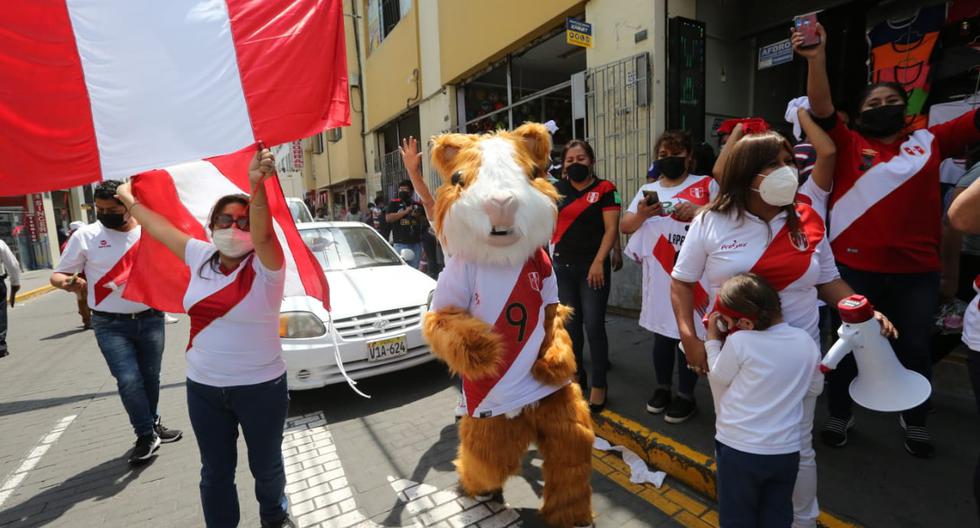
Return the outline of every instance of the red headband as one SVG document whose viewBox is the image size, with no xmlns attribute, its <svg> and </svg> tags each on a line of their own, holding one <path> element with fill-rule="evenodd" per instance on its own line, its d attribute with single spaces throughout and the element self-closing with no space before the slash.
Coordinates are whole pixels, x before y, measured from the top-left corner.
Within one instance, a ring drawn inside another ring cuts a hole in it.
<svg viewBox="0 0 980 528">
<path fill-rule="evenodd" d="M 748 315 L 728 307 L 723 304 L 719 298 L 715 305 L 715 310 L 721 314 L 731 318 L 737 321 L 738 319 L 743 318 L 747 319 L 754 322 L 756 319 L 756 317 Z"/>
</svg>

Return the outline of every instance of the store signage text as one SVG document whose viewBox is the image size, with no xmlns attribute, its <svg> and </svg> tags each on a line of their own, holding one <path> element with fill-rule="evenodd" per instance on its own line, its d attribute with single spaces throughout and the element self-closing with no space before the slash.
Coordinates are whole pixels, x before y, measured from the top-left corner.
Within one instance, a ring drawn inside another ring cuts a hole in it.
<svg viewBox="0 0 980 528">
<path fill-rule="evenodd" d="M 793 61 L 793 51 L 790 39 L 785 39 L 759 48 L 758 61 L 758 69 L 760 70 Z"/>
<path fill-rule="evenodd" d="M 588 48 L 592 48 L 592 24 L 569 18 L 566 21 L 566 43 L 573 45 Z"/>
</svg>

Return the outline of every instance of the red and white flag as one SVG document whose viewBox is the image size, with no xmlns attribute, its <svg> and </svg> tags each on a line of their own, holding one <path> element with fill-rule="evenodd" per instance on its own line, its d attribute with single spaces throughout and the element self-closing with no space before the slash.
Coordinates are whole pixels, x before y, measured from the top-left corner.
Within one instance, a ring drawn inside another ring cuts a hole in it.
<svg viewBox="0 0 980 528">
<path fill-rule="evenodd" d="M 133 181 L 134 195 L 142 204 L 167 218 L 174 226 L 197 239 L 209 241 L 207 227 L 211 210 L 220 197 L 231 194 L 249 193 L 248 167 L 256 152 L 256 147 L 252 146 L 232 154 L 173 166 L 140 174 Z M 192 271 L 161 243 L 144 232 L 134 257 L 123 298 L 143 303 L 168 312 L 184 312 L 182 302 Z M 296 227 L 278 181 L 274 178 L 264 181 L 274 228 L 284 252 L 286 268 L 285 296 L 306 295 L 318 298 L 329 311 L 329 291 L 322 267 L 302 239 Z"/>
<path fill-rule="evenodd" d="M 268 145 L 284 143 L 350 123 L 342 0 L 7 0 L 0 18 L 0 160 L 0 196 L 74 187 L 106 179 L 122 179 L 148 170 L 237 151 L 261 140 Z"/>
</svg>

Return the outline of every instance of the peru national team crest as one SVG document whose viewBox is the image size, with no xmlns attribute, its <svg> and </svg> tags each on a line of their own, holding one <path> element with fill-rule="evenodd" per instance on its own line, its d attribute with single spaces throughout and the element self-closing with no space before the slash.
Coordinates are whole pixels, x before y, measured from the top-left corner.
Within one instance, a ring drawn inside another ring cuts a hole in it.
<svg viewBox="0 0 980 528">
<path fill-rule="evenodd" d="M 531 288 L 535 291 L 540 292 L 541 290 L 541 280 L 539 272 L 529 272 L 528 277 Z"/>
<path fill-rule="evenodd" d="M 586 198 L 588 203 L 592 204 L 598 202 L 600 195 L 598 192 L 593 191 L 588 193 Z"/>
<path fill-rule="evenodd" d="M 790 231 L 788 234 L 792 245 L 797 249 L 802 252 L 807 250 L 809 246 L 809 242 L 807 237 L 805 233 L 801 231 L 795 232 Z"/>
<path fill-rule="evenodd" d="M 705 198 L 705 189 L 701 187 L 694 187 L 690 189 L 691 196 L 697 200 L 701 200 Z"/>
</svg>

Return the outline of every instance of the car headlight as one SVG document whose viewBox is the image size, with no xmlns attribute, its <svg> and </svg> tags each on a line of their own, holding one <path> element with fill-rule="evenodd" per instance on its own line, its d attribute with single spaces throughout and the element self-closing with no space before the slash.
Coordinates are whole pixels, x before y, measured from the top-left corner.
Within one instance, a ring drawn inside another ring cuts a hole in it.
<svg viewBox="0 0 980 528">
<path fill-rule="evenodd" d="M 281 338 L 309 338 L 318 337 L 324 335 L 327 331 L 326 327 L 319 317 L 310 312 L 286 312 L 280 314 L 279 325 L 279 334 Z"/>
<path fill-rule="evenodd" d="M 426 306 L 426 311 L 431 311 L 435 290 L 432 290 L 428 295 Z"/>
</svg>

